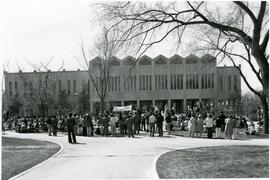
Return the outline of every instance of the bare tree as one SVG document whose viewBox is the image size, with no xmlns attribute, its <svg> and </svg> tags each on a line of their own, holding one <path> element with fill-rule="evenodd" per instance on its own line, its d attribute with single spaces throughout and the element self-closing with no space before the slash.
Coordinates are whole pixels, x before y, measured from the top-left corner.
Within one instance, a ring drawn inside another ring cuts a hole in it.
<svg viewBox="0 0 270 180">
<path fill-rule="evenodd" d="M 78 99 L 79 109 L 77 110 L 81 113 L 85 113 L 89 112 L 90 106 L 89 102 L 90 96 L 90 94 L 87 87 L 85 86 L 83 86 L 82 89 L 78 95 L 79 96 Z"/>
<path fill-rule="evenodd" d="M 3 60 L 2 63 L 1 71 L 2 75 L 1 84 L 2 102 L 2 110 L 7 108 L 3 107 L 5 106 L 6 103 L 7 105 L 7 98 L 5 90 L 6 86 L 5 88 L 5 76 L 6 72 L 8 69 L 9 65 L 9 61 L 5 60 Z M 8 112 L 2 112 L 5 117 L 7 118 L 8 116 Z"/>
<path fill-rule="evenodd" d="M 258 110 L 258 107 L 260 107 L 260 98 L 259 100 L 258 96 L 254 95 L 254 93 L 248 92 L 244 94 L 243 94 L 242 98 L 242 102 L 243 110 L 245 113 L 250 113 Z"/>
<path fill-rule="evenodd" d="M 101 112 L 104 112 L 105 108 L 106 99 L 108 94 L 109 83 L 111 75 L 111 64 L 110 62 L 120 49 L 120 44 L 116 39 L 118 36 L 118 31 L 113 31 L 113 33 L 112 34 L 108 34 L 108 29 L 104 26 L 102 26 L 102 30 L 100 35 L 97 39 L 95 44 L 93 48 L 85 48 L 83 41 L 81 47 L 81 52 L 82 54 L 80 58 L 76 57 L 74 57 L 78 60 L 82 60 L 78 62 L 83 62 L 83 67 L 86 67 L 88 71 L 90 79 L 94 88 L 96 93 L 100 100 L 101 110 Z M 91 60 L 90 62 L 91 52 L 97 57 L 94 60 L 98 65 L 94 67 L 94 66 L 91 65 Z M 98 72 L 94 72 L 96 68 L 97 66 L 98 68 Z"/>
<path fill-rule="evenodd" d="M 42 116 L 44 121 L 44 116 L 48 113 L 48 109 L 51 105 L 56 103 L 52 89 L 53 83 L 51 77 L 51 70 L 49 69 L 49 65 L 52 61 L 51 57 L 49 60 L 44 63 L 45 62 L 41 62 L 38 64 L 33 64 L 29 62 L 28 62 L 32 67 L 34 70 L 34 76 L 30 77 L 29 77 L 27 73 L 22 73 L 22 68 L 17 65 L 19 71 L 18 75 L 23 84 L 24 89 L 24 93 L 23 96 L 26 108 L 30 108 L 31 110 L 35 104 L 36 100 L 38 101 L 38 105 L 39 111 Z M 58 70 L 59 71 L 63 68 L 63 63 Z M 34 80 L 36 84 L 36 87 L 33 82 Z"/>
<path fill-rule="evenodd" d="M 59 110 L 59 114 L 61 115 L 65 115 L 66 114 L 72 110 L 71 104 L 68 98 L 69 95 L 67 94 L 66 90 L 61 90 L 59 93 L 57 105 Z"/>
<path fill-rule="evenodd" d="M 2 89 L 1 90 L 3 94 L 4 90 L 4 88 L 5 80 L 4 82 L 5 78 L 5 73 L 7 70 L 9 66 L 9 61 L 4 60 L 2 63 L 2 74 L 1 85 Z"/>
<path fill-rule="evenodd" d="M 177 41 L 177 48 L 179 48 L 184 38 L 183 33 L 195 34 L 204 31 L 203 40 L 207 41 L 210 46 L 217 56 L 227 57 L 239 71 L 248 88 L 256 95 L 260 98 L 264 113 L 264 128 L 265 133 L 269 134 L 269 110 L 268 106 L 269 88 L 269 67 L 268 60 L 269 56 L 267 50 L 269 37 L 268 10 L 268 5 L 266 1 L 256 2 L 251 3 L 245 2 L 226 2 L 221 3 L 213 2 L 159 2 L 151 3 L 134 1 L 136 2 L 122 2 L 102 3 L 96 4 L 101 13 L 100 17 L 114 23 L 109 30 L 120 30 L 121 36 L 117 39 L 124 44 L 131 44 L 136 53 L 140 55 L 144 53 L 151 47 L 161 42 L 172 34 Z M 250 82 L 246 77 L 246 73 L 252 73 L 255 75 L 263 90 L 257 90 L 251 86 Z M 250 66 L 251 71 L 245 72 L 236 64 L 237 59 L 241 59 Z M 232 48 L 238 46 L 238 48 Z"/>
</svg>

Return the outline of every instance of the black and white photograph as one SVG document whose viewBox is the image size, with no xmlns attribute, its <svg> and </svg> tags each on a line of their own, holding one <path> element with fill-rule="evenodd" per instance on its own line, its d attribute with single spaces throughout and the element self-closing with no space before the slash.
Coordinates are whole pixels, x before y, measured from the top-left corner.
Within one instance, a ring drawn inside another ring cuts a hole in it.
<svg viewBox="0 0 270 180">
<path fill-rule="evenodd" d="M 1 180 L 54 180 L 121 179 L 269 179 L 269 1 L 235 1 L 133 0 L 129 1 L 117 0 L 0 0 L 0 48 L 1 110 L 1 176 Z"/>
</svg>

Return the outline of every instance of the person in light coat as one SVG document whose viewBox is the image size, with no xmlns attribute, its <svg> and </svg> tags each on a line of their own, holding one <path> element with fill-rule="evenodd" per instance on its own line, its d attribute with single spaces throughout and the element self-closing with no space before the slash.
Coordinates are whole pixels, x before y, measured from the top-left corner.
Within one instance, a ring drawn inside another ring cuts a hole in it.
<svg viewBox="0 0 270 180">
<path fill-rule="evenodd" d="M 233 129 L 233 118 L 234 117 L 230 116 L 229 117 L 225 119 L 225 139 L 232 139 Z"/>
<path fill-rule="evenodd" d="M 209 114 L 208 113 L 206 120 L 205 119 L 206 124 L 207 136 L 208 138 L 212 138 L 213 124 L 214 123 L 213 120 L 212 116 Z"/>
<path fill-rule="evenodd" d="M 190 119 L 188 123 L 189 131 L 189 137 L 192 137 L 190 136 L 194 137 L 194 134 L 196 130 L 196 122 L 197 124 L 196 120 L 197 121 L 194 114 L 192 114 Z"/>
<path fill-rule="evenodd" d="M 117 118 L 116 114 L 113 114 L 110 119 L 110 123 L 109 121 L 111 130 L 112 133 L 112 136 L 116 136 L 116 123 L 118 120 L 118 116 Z"/>
<path fill-rule="evenodd" d="M 150 117 L 149 118 L 150 133 L 150 136 L 154 137 L 155 130 L 156 116 L 155 117 L 154 113 L 151 113 Z"/>
<path fill-rule="evenodd" d="M 238 137 L 238 131 L 239 123 L 240 123 L 238 118 L 234 117 L 236 118 L 233 118 L 233 128 L 232 126 L 233 130 L 232 139 L 236 140 Z"/>
</svg>

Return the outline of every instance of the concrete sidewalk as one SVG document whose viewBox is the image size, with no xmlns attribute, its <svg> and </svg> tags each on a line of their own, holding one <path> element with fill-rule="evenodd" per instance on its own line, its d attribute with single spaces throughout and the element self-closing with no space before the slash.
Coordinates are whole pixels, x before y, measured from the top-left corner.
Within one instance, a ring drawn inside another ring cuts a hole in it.
<svg viewBox="0 0 270 180">
<path fill-rule="evenodd" d="M 60 154 L 25 174 L 16 179 L 102 179 L 135 179 L 140 178 L 149 179 L 157 178 L 157 175 L 155 171 L 155 164 L 156 158 L 161 154 L 173 150 L 188 148 L 207 146 L 234 145 L 268 145 L 268 139 L 256 139 L 234 140 L 191 138 L 174 136 L 154 137 L 150 137 L 143 134 L 135 138 L 121 137 L 87 137 L 77 136 L 78 144 L 71 144 L 67 143 L 67 136 L 63 134 L 60 134 L 56 137 L 48 136 L 45 134 L 20 134 L 8 131 L 6 137 L 27 138 L 32 139 L 49 141 L 61 144 L 63 146 L 63 150 Z"/>
</svg>

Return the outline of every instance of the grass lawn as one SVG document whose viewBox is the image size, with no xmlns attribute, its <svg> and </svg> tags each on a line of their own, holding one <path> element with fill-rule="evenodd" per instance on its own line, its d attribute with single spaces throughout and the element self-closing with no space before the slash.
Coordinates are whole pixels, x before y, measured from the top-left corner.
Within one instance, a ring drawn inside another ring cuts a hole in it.
<svg viewBox="0 0 270 180">
<path fill-rule="evenodd" d="M 219 146 L 217 147 L 207 147 L 187 149 L 173 151 L 163 154 L 158 160 L 156 166 L 158 174 L 160 178 L 172 178 L 176 179 L 183 178 L 269 178 L 269 146 Z"/>
<path fill-rule="evenodd" d="M 54 143 L 33 140 L 27 139 L 22 139 L 10 138 L 2 137 L 2 179 L 5 180 L 10 178 L 34 166 L 47 159 L 56 153 L 60 148 L 60 146 Z"/>
</svg>

